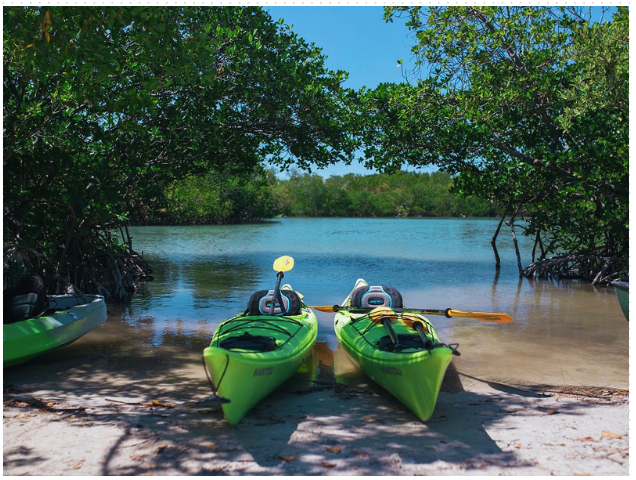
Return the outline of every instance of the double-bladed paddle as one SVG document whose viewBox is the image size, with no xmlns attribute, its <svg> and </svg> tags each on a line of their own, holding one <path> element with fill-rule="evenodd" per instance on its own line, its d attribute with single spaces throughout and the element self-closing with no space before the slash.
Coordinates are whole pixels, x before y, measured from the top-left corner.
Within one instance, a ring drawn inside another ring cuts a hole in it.
<svg viewBox="0 0 636 480">
<path fill-rule="evenodd" d="M 402 308 L 391 309 L 398 313 L 413 313 L 427 315 L 442 315 L 448 318 L 455 317 L 465 317 L 474 319 L 479 321 L 501 323 L 508 323 L 513 321 L 512 317 L 508 314 L 502 313 L 474 312 L 468 312 L 450 309 L 440 310 Z M 353 313 L 366 313 L 371 312 L 374 308 L 362 308 L 333 305 L 334 306 L 311 306 L 308 307 L 322 312 L 333 313 L 340 311 L 345 311 Z"/>
</svg>

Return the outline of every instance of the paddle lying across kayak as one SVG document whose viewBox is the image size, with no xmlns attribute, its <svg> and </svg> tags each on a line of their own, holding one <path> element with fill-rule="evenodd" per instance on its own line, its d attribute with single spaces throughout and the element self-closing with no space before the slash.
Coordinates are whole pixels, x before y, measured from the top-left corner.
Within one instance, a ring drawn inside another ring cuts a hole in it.
<svg viewBox="0 0 636 480">
<path fill-rule="evenodd" d="M 274 264 L 274 269 L 278 272 L 276 286 L 273 291 L 261 290 L 252 295 L 246 311 L 220 324 L 214 333 L 210 346 L 203 351 L 204 364 L 215 394 L 223 401 L 222 407 L 226 420 L 233 425 L 237 424 L 250 409 L 294 374 L 311 354 L 317 337 L 317 320 L 315 314 L 304 303 L 301 296 L 288 285 L 279 288 L 284 271 L 292 270 L 293 264 L 291 257 L 281 257 Z"/>
<path fill-rule="evenodd" d="M 447 345 L 440 342 L 436 330 L 426 317 L 418 314 L 397 312 L 403 308 L 401 294 L 395 289 L 384 286 L 369 286 L 365 280 L 359 279 L 335 316 L 334 321 L 335 332 L 344 349 L 367 375 L 403 403 L 422 421 L 428 420 L 433 412 L 444 375 L 453 355 L 459 355 L 456 345 Z"/>
</svg>

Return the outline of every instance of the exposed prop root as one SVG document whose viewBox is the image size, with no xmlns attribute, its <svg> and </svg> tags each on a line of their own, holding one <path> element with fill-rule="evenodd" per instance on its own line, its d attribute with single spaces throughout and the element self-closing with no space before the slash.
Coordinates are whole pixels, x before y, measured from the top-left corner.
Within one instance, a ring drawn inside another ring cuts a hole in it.
<svg viewBox="0 0 636 480">
<path fill-rule="evenodd" d="M 96 257 L 95 261 L 87 265 L 80 267 L 71 275 L 53 275 L 48 277 L 43 273 L 43 277 L 49 294 L 78 293 L 96 294 L 104 296 L 107 300 L 124 300 L 136 293 L 140 282 L 153 280 L 151 267 L 138 255 L 102 253 Z M 71 278 L 75 279 L 72 283 Z"/>
<path fill-rule="evenodd" d="M 613 257 L 606 257 L 594 255 L 565 255 L 551 258 L 533 263 L 523 270 L 523 275 L 528 278 L 543 279 L 553 278 L 557 280 L 568 279 L 579 279 L 588 281 L 593 285 L 607 285 L 616 280 L 627 273 L 627 265 L 625 259 Z"/>
<path fill-rule="evenodd" d="M 72 258 L 77 260 L 65 264 L 62 271 L 56 271 L 55 265 L 36 250 L 20 248 L 13 244 L 4 244 L 4 288 L 8 287 L 26 273 L 37 273 L 43 278 L 49 294 L 77 293 L 98 294 L 109 300 L 125 300 L 137 291 L 140 282 L 153 280 L 152 269 L 146 261 L 130 247 L 130 242 L 125 248 L 112 242 L 112 238 L 93 238 L 92 243 L 76 241 L 72 243 L 66 258 Z M 95 250 L 95 243 L 102 247 Z"/>
</svg>

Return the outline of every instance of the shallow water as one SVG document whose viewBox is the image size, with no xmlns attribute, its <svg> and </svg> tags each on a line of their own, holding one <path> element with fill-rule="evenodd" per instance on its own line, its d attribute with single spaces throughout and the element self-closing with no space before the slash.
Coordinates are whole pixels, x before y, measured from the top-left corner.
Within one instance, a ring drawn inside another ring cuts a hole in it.
<svg viewBox="0 0 636 480">
<path fill-rule="evenodd" d="M 303 294 L 308 305 L 331 305 L 341 302 L 360 276 L 370 283 L 394 286 L 401 292 L 407 307 L 508 313 L 515 318 L 511 324 L 486 323 L 464 318 L 430 317 L 444 343 L 459 343 L 462 356 L 453 358 L 453 372 L 491 382 L 524 387 L 544 386 L 561 387 L 590 386 L 628 388 L 628 326 L 612 289 L 575 283 L 520 280 L 509 232 L 503 231 L 498 242 L 503 268 L 496 275 L 490 239 L 498 221 L 490 219 L 281 219 L 251 225 L 178 227 L 131 227 L 134 248 L 153 266 L 155 280 L 142 285 L 129 305 L 110 305 L 107 324 L 70 346 L 47 355 L 46 362 L 67 359 L 75 354 L 78 362 L 91 352 L 107 360 L 107 369 L 117 375 L 152 385 L 178 384 L 185 376 L 205 388 L 207 384 L 200 362 L 201 351 L 208 343 L 218 323 L 245 308 L 249 296 L 256 290 L 273 288 L 277 277 L 271 266 L 279 255 L 292 255 L 296 266 L 283 279 Z M 318 313 L 319 333 L 316 357 L 318 378 L 359 379 L 360 374 L 336 345 L 332 314 Z M 523 264 L 530 262 L 530 240 L 520 237 Z"/>
</svg>

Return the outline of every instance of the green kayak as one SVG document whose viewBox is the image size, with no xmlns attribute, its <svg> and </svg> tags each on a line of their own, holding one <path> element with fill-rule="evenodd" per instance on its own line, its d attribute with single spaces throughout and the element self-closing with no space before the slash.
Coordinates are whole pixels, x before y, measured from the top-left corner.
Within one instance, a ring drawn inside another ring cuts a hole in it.
<svg viewBox="0 0 636 480">
<path fill-rule="evenodd" d="M 224 402 L 222 407 L 226 420 L 233 425 L 237 424 L 249 410 L 293 375 L 311 355 L 317 336 L 317 318 L 313 311 L 306 306 L 301 296 L 288 285 L 278 288 L 283 274 L 279 271 L 277 284 L 274 291 L 261 290 L 252 295 L 246 311 L 221 323 L 216 329 L 210 345 L 203 352 L 204 365 L 215 395 Z M 272 301 L 280 291 L 278 301 Z M 275 263 L 275 270 L 282 268 Z M 269 310 L 274 304 L 274 311 Z"/>
<path fill-rule="evenodd" d="M 243 313 L 221 323 L 216 330 L 209 347 L 204 350 L 203 356 L 206 369 L 214 386 L 216 396 L 228 401 L 222 405 L 226 420 L 233 425 L 237 424 L 247 412 L 261 400 L 292 376 L 311 354 L 317 335 L 317 317 L 303 302 L 297 315 L 274 316 Z M 283 288 L 281 292 L 283 296 L 290 294 L 291 290 Z"/>
<path fill-rule="evenodd" d="M 335 315 L 334 323 L 336 335 L 344 349 L 365 374 L 403 403 L 422 421 L 428 420 L 433 413 L 443 378 L 453 354 L 458 354 L 454 346 L 442 344 L 439 339 L 436 330 L 426 317 L 420 315 L 394 312 L 391 308 L 402 309 L 402 299 L 400 293 L 390 287 L 376 286 L 369 286 L 365 280 L 359 278 L 352 291 L 342 304 L 342 307 L 367 308 L 369 313 L 355 313 L 342 310 Z"/>
<path fill-rule="evenodd" d="M 620 279 L 622 280 L 612 282 L 612 286 L 614 287 L 617 298 L 622 311 L 627 321 L 629 321 L 629 282 L 626 280 Z"/>
<path fill-rule="evenodd" d="M 3 367 L 11 366 L 25 361 L 44 353 L 71 343 L 103 324 L 107 318 L 107 308 L 103 297 L 98 295 L 55 295 L 48 297 L 49 311 L 55 310 L 38 317 L 3 325 Z"/>
</svg>

